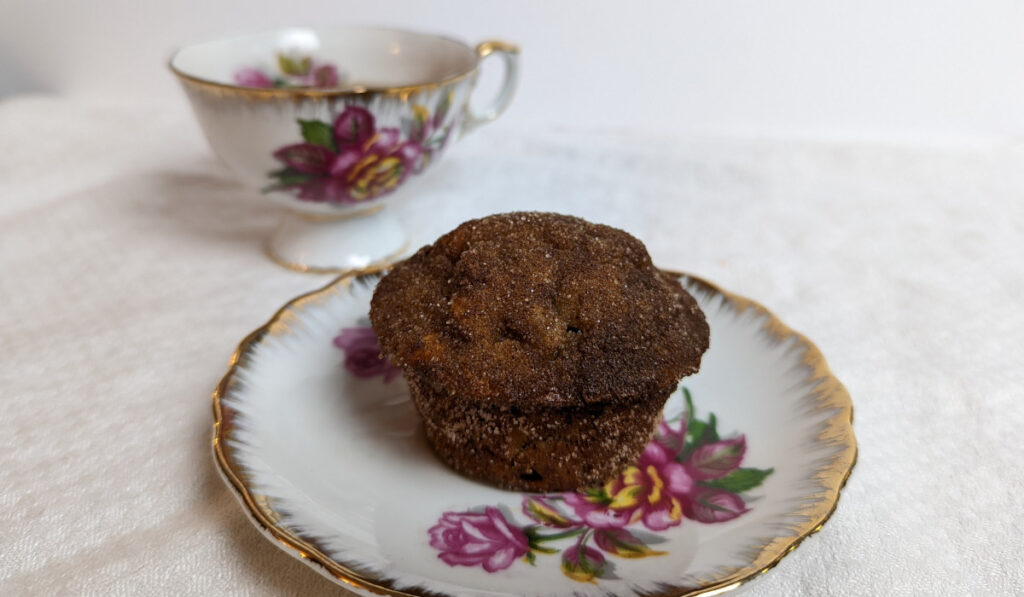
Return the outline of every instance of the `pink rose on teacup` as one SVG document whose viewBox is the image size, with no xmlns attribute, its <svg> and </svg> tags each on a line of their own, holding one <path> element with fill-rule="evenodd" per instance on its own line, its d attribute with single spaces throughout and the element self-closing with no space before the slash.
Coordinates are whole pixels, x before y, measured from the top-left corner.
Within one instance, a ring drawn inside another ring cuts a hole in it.
<svg viewBox="0 0 1024 597">
<path fill-rule="evenodd" d="M 272 155 L 286 167 L 272 174 L 279 181 L 273 188 L 297 191 L 297 198 L 310 201 L 347 204 L 370 200 L 392 192 L 413 172 L 423 151 L 417 142 L 403 138 L 398 128 L 377 128 L 373 114 L 364 108 L 349 105 L 341 112 L 330 126 L 320 121 L 300 121 L 305 142 L 285 146 L 276 150 Z"/>
</svg>

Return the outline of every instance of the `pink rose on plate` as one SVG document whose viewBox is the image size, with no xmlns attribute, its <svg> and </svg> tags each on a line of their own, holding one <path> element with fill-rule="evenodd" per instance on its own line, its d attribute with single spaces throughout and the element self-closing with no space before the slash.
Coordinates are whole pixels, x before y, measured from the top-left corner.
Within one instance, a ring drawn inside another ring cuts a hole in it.
<svg viewBox="0 0 1024 597">
<path fill-rule="evenodd" d="M 699 488 L 684 505 L 686 517 L 703 523 L 712 523 L 729 521 L 743 514 L 749 510 L 741 497 L 732 492 L 711 488 Z"/>
<path fill-rule="evenodd" d="M 743 435 L 732 439 L 707 441 L 686 454 L 686 422 L 674 426 L 662 420 L 654 439 L 648 444 L 637 463 L 603 486 L 584 491 L 564 494 L 563 501 L 585 525 L 594 529 L 619 529 L 640 521 L 649 530 L 662 531 L 680 524 L 685 517 L 704 523 L 726 522 L 747 511 L 744 501 L 736 492 L 714 487 L 704 487 L 697 483 L 722 479 L 737 471 L 746 451 L 746 439 Z M 760 484 L 761 474 L 754 484 Z"/>
<path fill-rule="evenodd" d="M 652 441 L 646 448 L 636 465 L 628 467 L 619 477 L 607 483 L 600 492 L 566 494 L 565 501 L 589 527 L 599 529 L 620 528 L 640 519 L 649 530 L 661 531 L 680 524 L 683 518 L 683 504 L 694 487 L 694 481 L 688 473 L 684 465 L 674 460 L 674 453 L 657 441 Z"/>
<path fill-rule="evenodd" d="M 465 512 L 447 512 L 443 514 L 438 523 L 429 530 L 430 545 L 439 551 L 439 559 L 452 566 L 475 566 L 480 565 L 488 572 L 496 572 L 509 567 L 517 559 L 527 554 L 529 547 L 528 539 L 520 528 L 510 525 L 498 508 L 487 507 L 483 513 Z"/>
<path fill-rule="evenodd" d="M 746 445 L 745 436 L 741 435 L 737 438 L 718 441 L 706 444 L 695 450 L 685 463 L 688 473 L 696 480 L 714 479 L 724 476 L 738 468 L 746 451 Z"/>
<path fill-rule="evenodd" d="M 705 421 L 696 417 L 689 390 L 682 388 L 688 411 L 678 419 L 660 422 L 655 435 L 636 462 L 604 485 L 561 493 L 523 495 L 520 511 L 529 519 L 523 527 L 515 527 L 515 512 L 506 517 L 497 508 L 487 506 L 484 512 L 446 512 L 429 531 L 431 546 L 441 552 L 438 557 L 451 566 L 482 566 L 488 573 L 506 569 L 520 556 L 525 563 L 538 566 L 539 557 L 558 553 L 556 545 L 572 539 L 574 543 L 561 550 L 561 571 L 572 581 L 597 584 L 599 580 L 617 578 L 608 557 L 635 559 L 666 555 L 667 551 L 655 550 L 648 544 L 658 542 L 633 530 L 641 527 L 660 535 L 687 519 L 706 524 L 728 522 L 750 511 L 742 494 L 760 486 L 775 469 L 741 468 L 748 449 L 745 435 L 722 440 L 717 429 L 717 418 L 712 413 Z M 359 126 L 344 129 L 355 139 L 364 134 Z"/>
<path fill-rule="evenodd" d="M 372 328 L 368 327 L 358 327 L 354 328 L 344 328 L 334 340 L 334 345 L 345 353 L 344 367 L 356 377 L 366 378 L 378 376 L 383 376 L 386 383 L 401 374 L 381 353 L 377 337 Z"/>
</svg>

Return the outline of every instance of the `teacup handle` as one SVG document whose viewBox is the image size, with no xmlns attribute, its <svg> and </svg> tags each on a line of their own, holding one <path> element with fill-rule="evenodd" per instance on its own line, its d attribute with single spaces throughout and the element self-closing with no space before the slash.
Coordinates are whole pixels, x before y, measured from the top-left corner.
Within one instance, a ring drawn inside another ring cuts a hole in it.
<svg viewBox="0 0 1024 597">
<path fill-rule="evenodd" d="M 497 119 L 507 108 L 513 97 L 518 80 L 518 71 L 519 47 L 513 44 L 494 40 L 479 43 L 476 47 L 477 56 L 481 60 L 493 54 L 500 55 L 504 60 L 505 71 L 503 83 L 501 89 L 493 101 L 480 112 L 472 111 L 467 102 L 466 109 L 466 119 L 462 130 L 462 134 L 468 133 L 482 125 Z"/>
</svg>

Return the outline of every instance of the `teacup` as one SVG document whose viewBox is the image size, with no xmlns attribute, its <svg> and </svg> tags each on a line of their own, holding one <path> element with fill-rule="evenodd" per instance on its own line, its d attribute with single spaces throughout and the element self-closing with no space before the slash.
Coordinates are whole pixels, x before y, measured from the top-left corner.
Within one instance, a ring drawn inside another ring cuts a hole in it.
<svg viewBox="0 0 1024 597">
<path fill-rule="evenodd" d="M 452 142 L 471 130 L 498 117 L 511 102 L 517 79 L 518 47 L 498 41 L 483 42 L 474 48 L 446 37 L 389 29 L 344 28 L 336 29 L 292 29 L 189 45 L 175 53 L 169 65 L 184 87 L 205 136 L 216 153 L 240 181 L 290 209 L 268 245 L 268 252 L 276 262 L 301 271 L 342 272 L 383 268 L 404 252 L 408 244 L 404 231 L 384 207 L 386 201 L 407 190 L 408 185 L 434 164 Z M 504 57 L 504 81 L 495 99 L 479 113 L 469 108 L 469 99 L 477 80 L 481 60 L 492 54 Z"/>
</svg>

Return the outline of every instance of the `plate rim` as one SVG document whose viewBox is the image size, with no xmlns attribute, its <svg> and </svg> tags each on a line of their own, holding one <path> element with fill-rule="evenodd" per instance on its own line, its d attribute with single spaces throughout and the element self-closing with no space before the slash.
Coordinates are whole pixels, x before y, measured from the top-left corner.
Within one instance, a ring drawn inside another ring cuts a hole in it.
<svg viewBox="0 0 1024 597">
<path fill-rule="evenodd" d="M 696 588 L 673 587 L 649 597 L 707 597 L 731 591 L 759 577 L 776 566 L 805 540 L 821 530 L 837 508 L 841 494 L 857 462 L 858 448 L 853 427 L 854 408 L 850 394 L 829 368 L 823 354 L 809 338 L 786 325 L 772 312 L 756 301 L 727 291 L 703 278 L 688 273 L 665 269 L 666 273 L 686 280 L 704 292 L 719 295 L 741 313 L 750 308 L 767 319 L 761 328 L 775 338 L 795 338 L 805 349 L 802 362 L 811 368 L 809 379 L 821 381 L 816 391 L 823 408 L 836 409 L 819 436 L 829 434 L 834 444 L 842 446 L 828 465 L 815 474 L 824 488 L 825 498 L 802 508 L 798 513 L 802 518 L 795 534 L 774 537 L 759 549 L 759 555 L 752 563 L 728 572 L 724 578 Z M 293 298 L 276 311 L 267 322 L 250 333 L 240 342 L 229 360 L 229 367 L 212 393 L 213 426 L 212 451 L 219 473 L 245 509 L 248 518 L 264 536 L 274 539 L 275 544 L 322 575 L 350 589 L 361 590 L 381 595 L 415 597 L 429 593 L 408 592 L 392 587 L 387 579 L 368 578 L 330 557 L 314 545 L 277 524 L 279 517 L 265 497 L 251 491 L 233 458 L 227 437 L 233 415 L 222 403 L 239 367 L 246 362 L 252 350 L 266 335 L 287 327 L 287 321 L 297 309 L 343 289 L 347 289 L 358 280 L 376 277 L 381 273 L 359 274 L 348 273 L 337 277 L 321 287 Z"/>
</svg>

